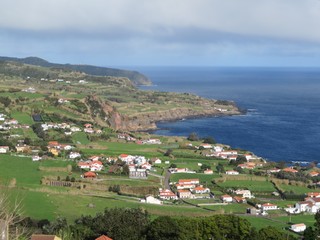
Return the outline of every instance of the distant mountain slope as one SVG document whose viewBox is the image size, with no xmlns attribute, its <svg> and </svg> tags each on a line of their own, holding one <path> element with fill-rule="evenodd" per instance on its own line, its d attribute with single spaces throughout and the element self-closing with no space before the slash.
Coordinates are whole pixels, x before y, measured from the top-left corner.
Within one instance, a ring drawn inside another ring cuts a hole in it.
<svg viewBox="0 0 320 240">
<path fill-rule="evenodd" d="M 150 85 L 151 81 L 144 75 L 136 71 L 132 71 L 119 69 L 110 68 L 94 66 L 90 65 L 81 65 L 65 64 L 51 63 L 43 59 L 36 57 L 19 58 L 7 57 L 0 57 L 0 60 L 5 61 L 10 61 L 39 66 L 46 67 L 50 67 L 65 68 L 69 69 L 83 72 L 92 75 L 103 76 L 126 77 L 132 81 L 136 85 Z"/>
</svg>

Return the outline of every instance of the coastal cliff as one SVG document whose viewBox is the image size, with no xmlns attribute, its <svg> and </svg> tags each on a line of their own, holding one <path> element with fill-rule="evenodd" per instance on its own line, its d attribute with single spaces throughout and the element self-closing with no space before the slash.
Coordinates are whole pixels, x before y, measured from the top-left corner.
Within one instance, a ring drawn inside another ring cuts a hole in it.
<svg viewBox="0 0 320 240">
<path fill-rule="evenodd" d="M 191 107 L 190 108 L 184 107 L 179 108 L 179 107 L 166 110 L 162 110 L 150 112 L 142 113 L 138 113 L 131 115 L 122 114 L 118 112 L 115 108 L 108 103 L 103 103 L 95 98 L 95 100 L 99 101 L 103 110 L 107 116 L 107 121 L 112 128 L 116 130 L 135 131 L 140 131 L 153 130 L 157 128 L 156 123 L 162 121 L 171 121 L 180 120 L 186 118 L 206 117 L 213 116 L 223 116 L 238 115 L 242 113 L 237 106 L 232 102 L 224 101 L 223 106 L 219 105 L 219 101 L 213 100 L 202 99 L 202 103 L 203 105 Z"/>
</svg>

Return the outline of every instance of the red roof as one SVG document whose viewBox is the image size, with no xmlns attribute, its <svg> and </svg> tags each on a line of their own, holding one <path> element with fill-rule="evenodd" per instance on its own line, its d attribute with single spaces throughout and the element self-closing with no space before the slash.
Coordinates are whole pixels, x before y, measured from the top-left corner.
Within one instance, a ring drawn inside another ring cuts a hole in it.
<svg viewBox="0 0 320 240">
<path fill-rule="evenodd" d="M 88 178 L 92 178 L 96 177 L 96 174 L 94 172 L 89 171 L 89 172 L 84 173 L 84 177 L 86 178 L 90 177 Z"/>
<path fill-rule="evenodd" d="M 103 164 L 101 161 L 92 161 L 92 164 L 104 165 Z"/>
<path fill-rule="evenodd" d="M 177 191 L 180 193 L 185 192 L 191 192 L 188 190 L 182 189 Z"/>
<path fill-rule="evenodd" d="M 48 145 L 56 146 L 59 145 L 59 142 L 57 141 L 50 141 L 49 140 Z"/>
<path fill-rule="evenodd" d="M 123 158 L 128 157 L 128 155 L 126 154 L 122 154 L 118 157 Z"/>
<path fill-rule="evenodd" d="M 266 206 L 264 207 L 269 206 L 277 206 L 275 205 L 270 203 L 266 203 L 261 206 Z"/>
<path fill-rule="evenodd" d="M 94 240 L 114 240 L 105 235 L 103 235 L 99 237 Z"/>
</svg>

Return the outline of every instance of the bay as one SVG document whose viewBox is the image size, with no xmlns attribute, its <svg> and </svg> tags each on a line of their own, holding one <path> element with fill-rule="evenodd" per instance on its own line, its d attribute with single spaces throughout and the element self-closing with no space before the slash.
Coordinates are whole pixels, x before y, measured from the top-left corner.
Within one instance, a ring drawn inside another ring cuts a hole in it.
<svg viewBox="0 0 320 240">
<path fill-rule="evenodd" d="M 189 92 L 208 98 L 234 101 L 240 107 L 248 110 L 247 114 L 240 116 L 203 118 L 171 122 L 161 122 L 157 124 L 159 129 L 154 134 L 176 136 L 187 136 L 192 132 L 196 132 L 200 137 L 213 136 L 217 142 L 227 144 L 234 148 L 246 149 L 266 159 L 276 161 L 320 161 L 320 68 L 226 68 L 204 67 L 140 67 L 138 70 L 147 75 L 152 81 L 154 85 L 150 87 L 141 87 L 141 89 L 148 90 L 179 92 Z"/>
</svg>

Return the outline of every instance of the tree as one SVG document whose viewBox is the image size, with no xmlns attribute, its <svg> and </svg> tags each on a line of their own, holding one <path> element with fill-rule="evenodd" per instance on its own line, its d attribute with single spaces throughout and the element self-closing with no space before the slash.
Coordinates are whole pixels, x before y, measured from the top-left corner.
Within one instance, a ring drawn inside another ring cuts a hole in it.
<svg viewBox="0 0 320 240">
<path fill-rule="evenodd" d="M 164 154 L 164 156 L 170 156 L 172 154 L 173 150 L 171 149 L 167 149 L 167 150 Z"/>
<path fill-rule="evenodd" d="M 236 164 L 239 165 L 237 164 L 242 164 L 246 162 L 247 162 L 247 160 L 245 156 L 243 155 L 238 155 L 236 159 Z"/>
<path fill-rule="evenodd" d="M 200 168 L 202 170 L 211 169 L 211 166 L 207 164 L 202 164 Z"/>
<path fill-rule="evenodd" d="M 190 141 L 198 141 L 199 139 L 198 135 L 196 134 L 198 133 L 193 132 L 191 133 L 190 134 L 187 139 Z"/>
<path fill-rule="evenodd" d="M 216 167 L 217 172 L 220 174 L 220 173 L 224 173 L 225 171 L 224 167 L 220 162 Z"/>
<path fill-rule="evenodd" d="M 168 167 L 171 168 L 177 168 L 177 165 L 173 163 Z"/>
<path fill-rule="evenodd" d="M 317 237 L 315 230 L 310 226 L 308 227 L 307 227 L 305 231 L 303 233 L 303 239 L 306 240 L 312 240 L 316 239 L 316 235 Z"/>
<path fill-rule="evenodd" d="M 203 139 L 203 143 L 213 144 L 217 143 L 216 142 L 214 138 L 209 136 L 210 137 L 206 137 Z"/>
<path fill-rule="evenodd" d="M 178 230 L 179 226 L 178 222 L 174 219 L 168 216 L 160 216 L 151 223 L 148 228 L 147 235 L 147 239 L 154 240 L 179 239 L 179 234 Z"/>
<path fill-rule="evenodd" d="M 25 238 L 26 233 L 26 229 L 22 226 L 18 225 L 23 221 L 22 215 L 22 211 L 21 200 L 19 199 L 13 200 L 10 198 L 10 194 L 9 194 L 5 191 L 3 191 L 0 195 L 0 218 L 2 225 L 4 225 L 7 229 L 8 240 L 9 239 L 16 240 Z"/>
</svg>

